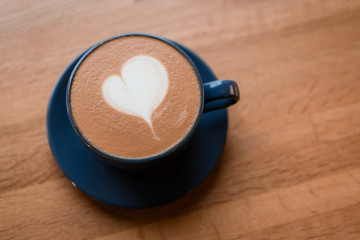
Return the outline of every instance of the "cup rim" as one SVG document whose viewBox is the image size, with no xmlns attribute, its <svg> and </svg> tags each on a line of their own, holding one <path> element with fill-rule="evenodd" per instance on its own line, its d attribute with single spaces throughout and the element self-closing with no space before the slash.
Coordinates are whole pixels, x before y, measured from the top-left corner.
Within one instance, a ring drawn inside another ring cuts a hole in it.
<svg viewBox="0 0 360 240">
<path fill-rule="evenodd" d="M 66 106 L 67 114 L 70 120 L 70 122 L 75 132 L 81 141 L 90 149 L 94 152 L 103 157 L 116 163 L 123 163 L 129 165 L 140 165 L 152 163 L 169 156 L 181 149 L 191 138 L 197 127 L 200 121 L 201 117 L 203 113 L 204 105 L 204 97 L 203 82 L 200 74 L 195 64 L 191 58 L 178 46 L 176 42 L 170 40 L 156 35 L 145 33 L 135 32 L 130 33 L 119 34 L 106 39 L 92 46 L 86 50 L 77 62 L 71 73 L 71 74 L 68 80 L 66 91 Z M 128 36 L 144 36 L 154 38 L 168 44 L 183 55 L 186 58 L 193 68 L 197 76 L 199 85 L 200 93 L 200 104 L 197 116 L 195 121 L 191 128 L 185 136 L 177 143 L 168 149 L 158 154 L 152 155 L 147 157 L 139 158 L 130 158 L 119 156 L 114 155 L 106 152 L 97 147 L 88 140 L 82 133 L 76 123 L 72 113 L 70 101 L 70 92 L 74 77 L 77 70 L 82 63 L 94 50 L 103 45 L 115 39 Z"/>
</svg>

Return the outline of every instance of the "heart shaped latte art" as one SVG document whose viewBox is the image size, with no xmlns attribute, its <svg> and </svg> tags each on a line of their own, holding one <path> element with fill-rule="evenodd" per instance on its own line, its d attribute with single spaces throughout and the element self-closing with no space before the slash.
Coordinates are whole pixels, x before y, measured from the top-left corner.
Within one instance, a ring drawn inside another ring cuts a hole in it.
<svg viewBox="0 0 360 240">
<path fill-rule="evenodd" d="M 151 118 L 153 111 L 160 105 L 167 93 L 169 84 L 168 79 L 168 74 L 163 64 L 158 60 L 150 56 L 143 55 L 139 55 L 129 59 L 122 67 L 121 72 L 121 76 L 117 75 L 112 75 L 106 78 L 102 86 L 102 93 L 104 98 L 109 105 L 115 109 L 123 113 L 140 117 L 145 120 L 150 127 L 155 137 L 157 137 L 153 129 Z"/>
</svg>

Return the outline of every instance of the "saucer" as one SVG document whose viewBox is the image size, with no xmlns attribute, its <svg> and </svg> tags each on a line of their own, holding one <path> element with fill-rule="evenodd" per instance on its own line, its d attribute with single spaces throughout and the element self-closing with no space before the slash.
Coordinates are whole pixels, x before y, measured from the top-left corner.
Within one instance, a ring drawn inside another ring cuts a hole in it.
<svg viewBox="0 0 360 240">
<path fill-rule="evenodd" d="M 76 187 L 94 199 L 112 205 L 128 208 L 144 208 L 158 206 L 178 199 L 200 184 L 209 174 L 217 163 L 225 144 L 228 123 L 227 110 L 224 109 L 203 114 L 198 126 L 187 148 L 181 153 L 180 158 L 176 165 L 167 172 L 152 176 L 131 173 L 125 170 L 111 166 L 101 161 L 99 156 L 87 148 L 78 137 L 72 127 L 67 115 L 65 98 L 68 79 L 81 54 L 69 64 L 60 77 L 54 88 L 50 98 L 47 114 L 47 131 L 49 144 L 56 161 L 63 172 Z M 197 66 L 204 83 L 218 79 L 204 61 L 191 51 L 179 44 L 175 43 L 184 50 Z"/>
</svg>

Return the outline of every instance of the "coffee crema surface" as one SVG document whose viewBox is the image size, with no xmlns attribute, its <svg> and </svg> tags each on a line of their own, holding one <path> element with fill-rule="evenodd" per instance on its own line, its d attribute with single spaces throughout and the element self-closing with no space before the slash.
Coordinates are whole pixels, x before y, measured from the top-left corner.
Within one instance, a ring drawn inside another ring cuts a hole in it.
<svg viewBox="0 0 360 240">
<path fill-rule="evenodd" d="M 104 43 L 91 52 L 80 64 L 74 74 L 70 90 L 70 110 L 75 124 L 83 138 L 99 150 L 113 156 L 129 159 L 137 159 L 155 156 L 168 150 L 184 139 L 192 128 L 199 114 L 201 103 L 201 89 L 197 74 L 192 65 L 182 53 L 169 44 L 158 39 L 148 36 L 130 35 L 113 39 Z"/>
</svg>

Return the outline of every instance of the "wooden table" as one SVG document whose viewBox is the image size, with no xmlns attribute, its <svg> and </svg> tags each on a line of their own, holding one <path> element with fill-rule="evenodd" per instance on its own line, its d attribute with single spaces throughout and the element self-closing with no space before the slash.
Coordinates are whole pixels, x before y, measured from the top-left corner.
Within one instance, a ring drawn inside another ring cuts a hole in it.
<svg viewBox="0 0 360 240">
<path fill-rule="evenodd" d="M 252 0 L 195 1 L 135 0 L 113 1 L 31 1 L 3 0 L 0 4 L 0 99 L 1 107 L 0 130 L 0 239 L 259 239 L 360 239 L 360 1 L 322 0 L 289 1 L 285 0 L 264 1 Z M 241 90 L 241 102 L 229 109 L 229 128 L 226 146 L 219 163 L 209 177 L 197 188 L 182 198 L 170 204 L 156 208 L 139 210 L 118 209 L 95 202 L 73 187 L 57 166 L 48 145 L 46 131 L 46 110 L 50 94 L 59 75 L 71 60 L 90 45 L 116 34 L 134 31 L 145 32 L 164 36 L 182 43 L 195 51 L 206 60 L 220 78 L 236 80 Z"/>
</svg>

